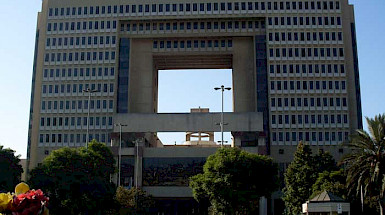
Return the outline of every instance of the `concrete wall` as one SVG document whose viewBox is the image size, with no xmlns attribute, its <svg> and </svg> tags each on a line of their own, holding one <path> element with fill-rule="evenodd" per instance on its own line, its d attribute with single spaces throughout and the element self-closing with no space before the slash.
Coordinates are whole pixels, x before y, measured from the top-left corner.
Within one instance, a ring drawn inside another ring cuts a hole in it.
<svg viewBox="0 0 385 215">
<path fill-rule="evenodd" d="M 342 1 L 343 7 L 343 13 L 342 21 L 345 28 L 343 28 L 345 56 L 346 61 L 347 79 L 347 86 L 349 109 L 349 114 L 351 133 L 355 133 L 355 129 L 360 129 L 358 126 L 360 120 L 362 123 L 362 118 L 360 119 L 358 118 L 363 116 L 358 114 L 358 110 L 359 111 L 357 107 L 357 103 L 361 104 L 361 101 L 356 100 L 356 92 L 357 88 L 360 89 L 359 80 L 358 80 L 358 86 L 356 83 L 354 59 L 354 52 L 352 44 L 353 42 L 352 28 L 351 24 L 354 23 L 355 25 L 354 10 L 353 5 L 349 5 L 347 1 Z M 353 29 L 354 33 L 357 30 Z M 356 35 L 353 36 L 356 37 Z"/>
<path fill-rule="evenodd" d="M 138 113 L 153 113 L 155 108 L 153 103 L 155 98 L 153 96 L 154 89 L 153 80 L 155 76 L 153 72 L 152 57 L 152 41 L 150 40 L 133 39 L 131 43 L 131 51 L 131 55 L 130 62 L 129 95 L 129 112 Z"/>
<path fill-rule="evenodd" d="M 115 122 L 127 125 L 127 126 L 122 127 L 122 132 L 166 132 L 207 131 L 220 131 L 220 127 L 218 124 L 221 120 L 221 113 L 190 113 L 168 114 L 164 113 L 160 114 L 144 114 L 132 113 L 130 114 L 117 114 L 115 117 Z M 243 113 L 224 113 L 224 121 L 229 124 L 224 126 L 224 131 L 253 131 L 255 132 L 263 130 L 262 125 L 262 114 L 254 112 L 247 112 Z M 115 132 L 119 132 L 119 128 L 115 126 Z"/>
<path fill-rule="evenodd" d="M 146 157 L 158 157 L 165 158 L 169 157 L 170 158 L 187 157 L 207 157 L 210 155 L 215 153 L 218 148 L 216 147 L 209 148 L 209 147 L 205 148 L 197 147 L 185 148 L 171 147 L 167 147 L 165 148 L 145 148 L 143 152 L 143 156 Z"/>
<path fill-rule="evenodd" d="M 288 164 L 292 161 L 297 147 L 295 146 L 272 146 L 271 149 L 271 156 L 274 160 L 274 162 L 279 163 L 284 163 Z M 336 161 L 337 162 L 341 161 L 342 157 L 347 154 L 350 153 L 351 150 L 345 146 L 341 146 L 337 145 L 336 146 L 330 145 L 328 146 L 310 146 L 310 147 L 312 151 L 313 155 L 318 153 L 319 150 L 323 150 L 324 152 L 328 152 L 333 156 Z M 280 149 L 282 153 L 284 154 L 280 154 Z"/>
<path fill-rule="evenodd" d="M 157 109 L 158 81 L 158 69 L 191 69 L 193 68 L 198 69 L 217 68 L 215 69 L 233 68 L 233 108 L 234 112 L 252 112 L 256 111 L 256 91 L 254 65 L 254 58 L 253 39 L 251 35 L 246 37 L 236 37 L 232 38 L 233 47 L 229 50 L 219 51 L 203 51 L 188 53 L 181 51 L 173 51 L 164 53 L 160 53 L 153 49 L 152 44 L 153 40 L 149 39 L 131 39 L 131 46 L 129 96 L 130 105 L 129 106 L 129 112 L 134 113 L 155 113 Z M 230 59 L 226 56 L 233 56 Z"/>
<path fill-rule="evenodd" d="M 27 160 L 25 159 L 20 159 L 20 165 L 22 166 L 23 170 L 23 172 L 21 176 L 21 181 L 25 181 L 27 180 L 26 176 L 27 176 L 26 172 L 27 164 Z"/>
<path fill-rule="evenodd" d="M 256 82 L 254 66 L 254 43 L 252 37 L 237 37 L 233 39 L 234 43 L 233 58 L 233 112 L 252 112 L 256 111 Z"/>
<path fill-rule="evenodd" d="M 303 213 L 306 215 L 318 214 L 323 213 L 330 213 L 330 215 L 333 215 L 338 214 L 338 208 L 340 207 L 342 212 L 346 213 L 349 215 L 350 215 L 350 203 L 340 202 L 312 202 L 308 203 L 309 202 L 302 204 L 303 209 Z"/>
<path fill-rule="evenodd" d="M 178 198 L 193 197 L 192 190 L 190 187 L 158 187 L 154 186 L 154 187 L 145 186 L 144 185 L 143 190 L 154 197 Z"/>
</svg>

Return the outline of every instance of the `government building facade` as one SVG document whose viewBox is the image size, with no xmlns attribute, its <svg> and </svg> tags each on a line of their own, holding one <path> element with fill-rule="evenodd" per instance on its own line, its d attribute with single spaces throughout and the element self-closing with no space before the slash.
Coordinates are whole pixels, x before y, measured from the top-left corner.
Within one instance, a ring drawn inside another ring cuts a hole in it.
<svg viewBox="0 0 385 215">
<path fill-rule="evenodd" d="M 116 182 L 127 187 L 139 186 L 171 207 L 165 207 L 163 211 L 178 211 L 183 214 L 196 213 L 196 206 L 191 200 L 191 191 L 188 187 L 188 176 L 201 172 L 203 163 L 219 146 L 210 142 L 188 141 L 182 145 L 172 146 L 164 144 L 157 136 L 157 132 L 219 132 L 220 113 L 198 112 L 178 114 L 172 113 L 158 114 L 158 71 L 168 69 L 232 69 L 233 112 L 224 113 L 225 125 L 224 130 L 232 133 L 232 145 L 253 152 L 272 156 L 283 171 L 291 159 L 299 141 L 308 142 L 313 149 L 329 151 L 338 161 L 347 151 L 341 145 L 355 130 L 362 127 L 361 103 L 356 39 L 353 6 L 348 4 L 348 0 L 204 0 L 199 1 L 167 0 L 150 1 L 146 0 L 42 0 L 42 10 L 38 14 L 32 84 L 27 160 L 28 171 L 34 168 L 53 150 L 63 147 L 81 147 L 93 139 L 110 144 L 115 154 L 122 154 L 120 161 L 121 173 Z M 274 196 L 263 201 L 260 214 L 273 213 L 270 209 L 278 206 Z"/>
</svg>

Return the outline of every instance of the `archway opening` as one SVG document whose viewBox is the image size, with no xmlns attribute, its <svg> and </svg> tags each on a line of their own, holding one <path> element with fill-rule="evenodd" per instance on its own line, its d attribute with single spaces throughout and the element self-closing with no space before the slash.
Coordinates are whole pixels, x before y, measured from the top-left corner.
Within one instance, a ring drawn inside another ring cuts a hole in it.
<svg viewBox="0 0 385 215">
<path fill-rule="evenodd" d="M 191 69 L 187 70 L 158 70 L 158 113 L 189 113 L 193 109 L 204 109 L 208 108 L 210 112 L 221 112 L 221 90 L 214 90 L 214 88 L 223 85 L 226 87 L 232 87 L 232 69 Z M 164 145 L 178 145 L 186 143 L 186 132 L 158 132 L 157 135 Z M 233 112 L 233 95 L 232 90 L 228 91 L 224 91 L 224 112 Z M 224 132 L 224 141 L 227 141 L 227 144 L 231 144 L 232 140 L 231 132 Z M 214 132 L 214 141 L 218 143 L 221 139 L 221 132 Z M 198 138 L 193 137 L 194 141 Z"/>
</svg>

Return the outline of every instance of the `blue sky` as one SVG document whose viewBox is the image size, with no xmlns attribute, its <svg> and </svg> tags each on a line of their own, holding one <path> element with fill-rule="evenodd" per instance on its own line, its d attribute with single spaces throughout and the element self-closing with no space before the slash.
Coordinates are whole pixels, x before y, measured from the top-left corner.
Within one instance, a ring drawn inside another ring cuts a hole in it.
<svg viewBox="0 0 385 215">
<path fill-rule="evenodd" d="M 190 108 L 209 108 L 211 112 L 221 112 L 221 92 L 213 89 L 215 87 L 220 87 L 222 84 L 226 87 L 232 87 L 232 70 L 167 70 L 165 71 L 159 71 L 159 79 L 158 112 L 190 112 Z M 185 142 L 185 133 L 180 132 L 176 133 L 168 132 L 170 133 L 158 133 L 158 135 L 164 144 L 179 144 Z M 232 110 L 232 91 L 224 91 L 224 111 L 231 112 Z M 231 136 L 230 132 L 224 132 L 224 141 L 231 142 Z M 214 135 L 216 141 L 221 140 L 221 134 L 216 132 Z"/>
<path fill-rule="evenodd" d="M 0 1 L 0 27 L 1 31 L 0 38 L 0 96 L 0 144 L 13 149 L 23 157 L 26 157 L 26 152 L 28 125 L 28 118 L 31 84 L 34 45 L 37 13 L 41 7 L 41 0 L 13 0 L 13 1 Z M 385 38 L 385 0 L 349 0 L 355 7 L 356 28 L 357 32 L 360 74 L 363 115 L 371 117 L 380 113 L 385 113 L 385 58 Z M 231 76 L 229 71 L 184 71 L 161 71 L 160 78 L 165 80 L 164 88 L 160 88 L 159 112 L 188 112 L 190 107 L 209 107 L 213 111 L 220 111 L 220 97 L 219 92 L 215 92 L 212 88 L 223 83 L 231 85 Z M 231 110 L 231 93 L 227 91 L 225 110 Z M 182 141 L 183 135 L 176 137 L 170 137 L 167 142 Z M 216 140 L 221 137 L 217 133 Z M 186 100 L 180 100 L 187 95 Z"/>
</svg>

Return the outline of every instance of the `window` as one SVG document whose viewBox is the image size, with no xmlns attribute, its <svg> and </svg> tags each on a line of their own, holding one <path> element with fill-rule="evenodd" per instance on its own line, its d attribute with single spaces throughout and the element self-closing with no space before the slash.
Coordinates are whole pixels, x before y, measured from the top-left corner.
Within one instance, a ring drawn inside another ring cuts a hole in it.
<svg viewBox="0 0 385 215">
<path fill-rule="evenodd" d="M 283 132 L 279 132 L 278 135 L 279 133 L 279 141 L 283 141 Z"/>
<path fill-rule="evenodd" d="M 289 132 L 285 132 L 285 141 L 290 141 L 290 133 Z"/>
<path fill-rule="evenodd" d="M 193 11 L 197 11 L 197 3 L 193 3 Z"/>
<path fill-rule="evenodd" d="M 241 4 L 241 10 L 246 10 L 246 4 L 247 3 L 243 2 Z"/>
<path fill-rule="evenodd" d="M 290 124 L 289 121 L 289 115 L 285 115 L 285 124 Z"/>
</svg>

